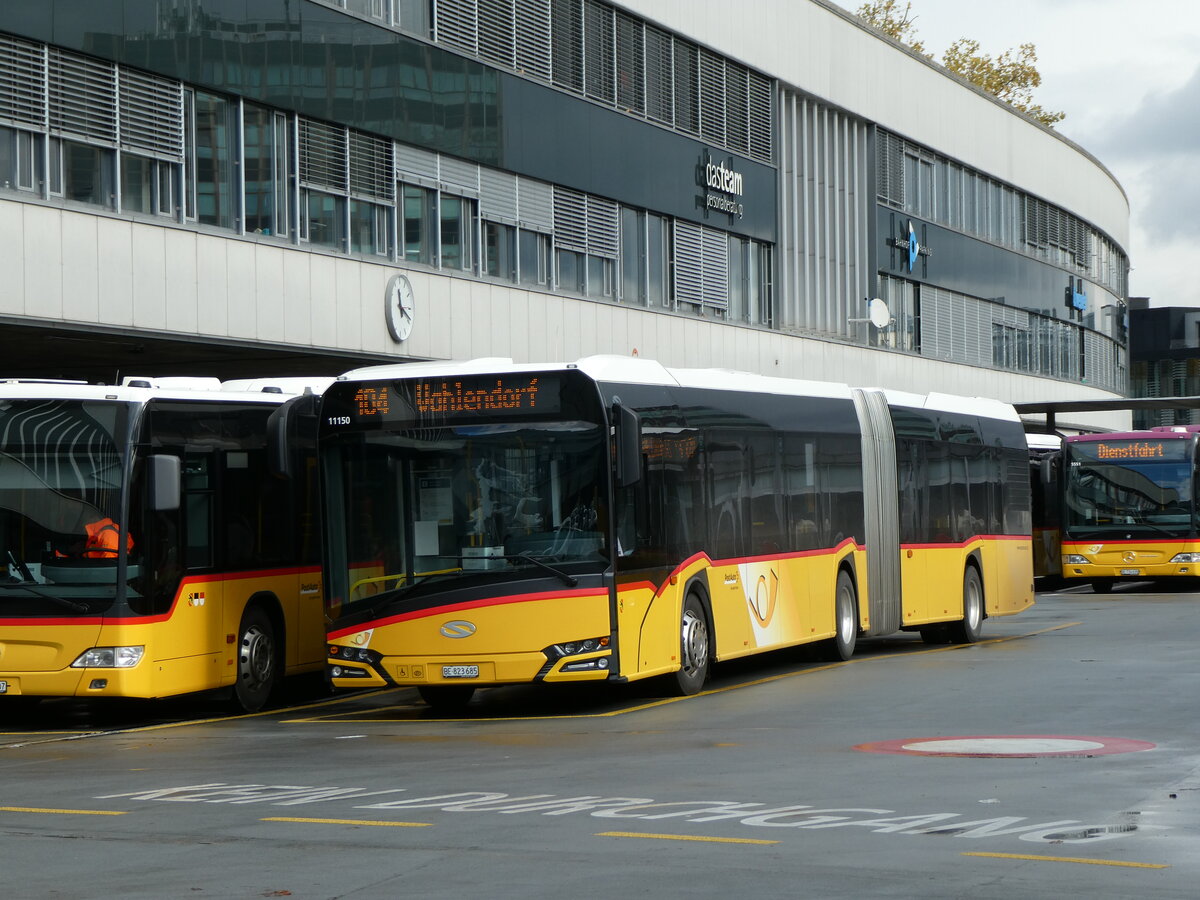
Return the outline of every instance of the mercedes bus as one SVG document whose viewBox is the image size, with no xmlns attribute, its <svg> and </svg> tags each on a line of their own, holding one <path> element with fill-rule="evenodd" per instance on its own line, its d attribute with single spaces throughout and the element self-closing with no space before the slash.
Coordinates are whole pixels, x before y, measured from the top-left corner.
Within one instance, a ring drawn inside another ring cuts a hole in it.
<svg viewBox="0 0 1200 900">
<path fill-rule="evenodd" d="M 119 385 L 13 380 L 0 382 L 0 710 L 42 697 L 157 698 L 216 689 L 226 692 L 240 710 L 261 709 L 282 675 L 323 669 L 325 653 L 315 476 L 315 436 L 297 433 L 286 448 L 267 441 L 272 414 L 291 396 L 322 388 L 328 379 L 219 382 L 215 379 L 127 378 Z"/>
<path fill-rule="evenodd" d="M 321 400 L 317 438 L 324 514 L 329 675 L 335 688 L 414 686 L 432 706 L 461 707 L 479 687 L 516 683 L 627 682 L 658 676 L 674 694 L 700 691 L 714 662 L 807 643 L 831 659 L 849 659 L 859 637 L 911 630 L 932 642 L 976 642 L 986 617 L 1014 614 L 1033 604 L 1029 469 L 1024 430 L 1011 406 L 986 399 L 910 394 L 715 370 L 670 369 L 644 358 L 593 357 L 570 364 L 536 365 L 498 359 L 376 367 L 349 372 L 329 386 Z"/>
</svg>

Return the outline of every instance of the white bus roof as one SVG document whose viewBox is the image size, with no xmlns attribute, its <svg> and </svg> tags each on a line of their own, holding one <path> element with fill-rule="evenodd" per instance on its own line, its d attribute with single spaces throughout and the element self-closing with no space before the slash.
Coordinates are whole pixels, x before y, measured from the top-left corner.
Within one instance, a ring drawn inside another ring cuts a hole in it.
<svg viewBox="0 0 1200 900">
<path fill-rule="evenodd" d="M 669 368 L 654 360 L 614 355 L 598 355 L 583 358 L 573 363 L 516 363 L 510 358 L 484 358 L 465 361 L 446 361 L 374 366 L 349 371 L 336 379 L 340 381 L 383 380 L 448 376 L 465 374 L 508 373 L 578 369 L 598 381 L 639 384 L 754 391 L 773 394 L 815 396 L 848 399 L 851 395 L 847 385 L 829 382 L 808 381 L 760 375 L 736 370 L 711 368 Z"/>
<path fill-rule="evenodd" d="M 26 379 L 0 379 L 0 399 L 36 398 L 58 399 L 107 400 L 127 402 L 145 402 L 152 399 L 195 399 L 228 401 L 232 399 L 254 402 L 276 403 L 309 390 L 320 394 L 334 379 L 326 377 L 298 377 L 245 379 L 222 382 L 217 378 L 197 377 L 146 377 L 130 376 L 123 379 L 120 385 L 91 384 L 73 381 Z"/>
</svg>

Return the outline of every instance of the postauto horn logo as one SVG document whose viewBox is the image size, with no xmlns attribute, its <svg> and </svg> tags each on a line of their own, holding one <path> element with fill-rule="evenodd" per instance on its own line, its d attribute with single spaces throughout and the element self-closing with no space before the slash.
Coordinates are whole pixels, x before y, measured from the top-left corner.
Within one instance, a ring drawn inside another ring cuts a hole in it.
<svg viewBox="0 0 1200 900">
<path fill-rule="evenodd" d="M 455 620 L 444 623 L 438 630 L 445 637 L 458 639 L 472 636 L 476 631 L 476 627 L 473 623 L 463 620 Z"/>
</svg>

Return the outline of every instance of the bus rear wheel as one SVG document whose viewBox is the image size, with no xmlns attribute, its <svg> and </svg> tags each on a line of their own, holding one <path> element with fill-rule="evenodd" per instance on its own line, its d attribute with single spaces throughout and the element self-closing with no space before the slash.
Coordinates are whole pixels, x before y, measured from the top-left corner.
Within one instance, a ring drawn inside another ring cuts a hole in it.
<svg viewBox="0 0 1200 900">
<path fill-rule="evenodd" d="M 280 665 L 278 645 L 273 624 L 263 609 L 256 605 L 246 608 L 241 621 L 238 637 L 237 679 L 234 688 L 234 703 L 236 708 L 251 713 L 261 710 L 274 690 L 279 677 Z"/>
<path fill-rule="evenodd" d="M 439 712 L 460 712 L 468 705 L 475 692 L 475 688 L 468 685 L 418 685 L 418 692 L 424 702 L 431 708 Z"/>
<path fill-rule="evenodd" d="M 835 636 L 819 643 L 818 652 L 821 659 L 835 662 L 849 660 L 855 651 L 858 627 L 858 612 L 857 597 L 853 581 L 845 570 L 841 570 L 838 575 L 835 593 Z"/>
<path fill-rule="evenodd" d="M 964 573 L 963 588 L 963 616 L 961 620 L 949 624 L 948 629 L 949 637 L 952 643 L 969 644 L 977 642 L 981 636 L 984 613 L 984 601 L 982 585 L 978 570 L 972 565 L 968 565 Z"/>
<path fill-rule="evenodd" d="M 708 623 L 703 605 L 695 593 L 689 593 L 684 603 L 680 624 L 680 668 L 673 676 L 674 693 L 680 696 L 692 695 L 700 691 L 708 677 L 710 661 L 710 641 Z"/>
</svg>

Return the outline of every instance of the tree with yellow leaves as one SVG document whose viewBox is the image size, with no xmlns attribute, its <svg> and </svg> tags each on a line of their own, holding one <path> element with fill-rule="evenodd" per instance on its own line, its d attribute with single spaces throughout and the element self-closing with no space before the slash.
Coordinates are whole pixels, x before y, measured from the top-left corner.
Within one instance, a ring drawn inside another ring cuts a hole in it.
<svg viewBox="0 0 1200 900">
<path fill-rule="evenodd" d="M 1033 89 L 1041 85 L 1041 76 L 1036 66 L 1037 58 L 1035 44 L 1023 43 L 1016 50 L 1008 49 L 995 58 L 981 51 L 979 41 L 960 37 L 945 50 L 941 63 L 945 68 L 1038 121 L 1050 127 L 1065 118 L 1065 113 L 1047 110 L 1033 102 Z M 910 0 L 906 0 L 901 8 L 901 0 L 870 0 L 857 9 L 857 15 L 868 24 L 930 59 L 932 55 L 925 51 L 924 43 L 916 38 L 915 19 Z"/>
</svg>

